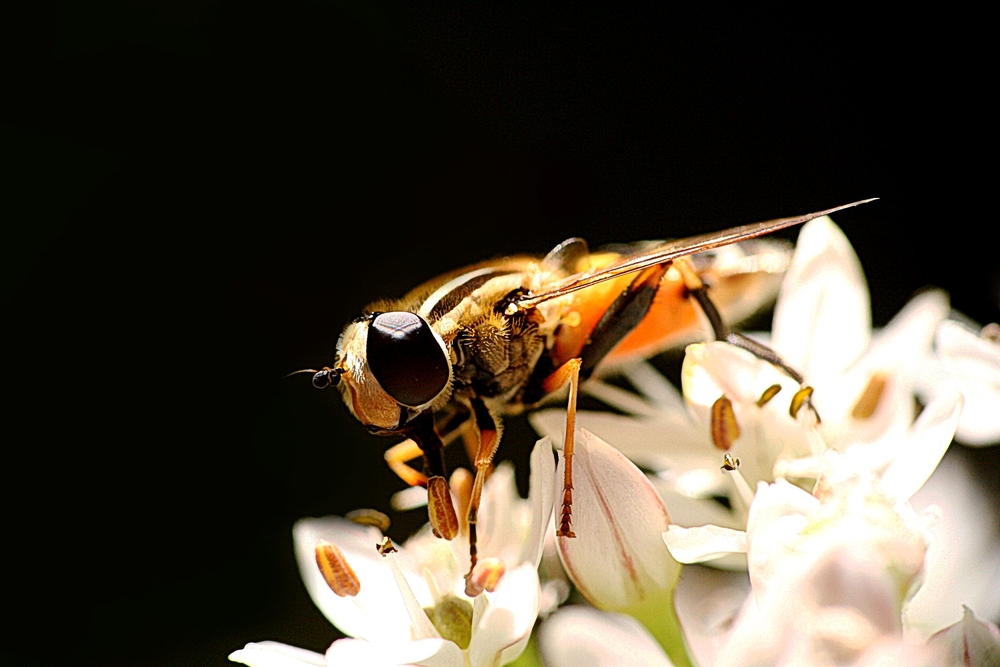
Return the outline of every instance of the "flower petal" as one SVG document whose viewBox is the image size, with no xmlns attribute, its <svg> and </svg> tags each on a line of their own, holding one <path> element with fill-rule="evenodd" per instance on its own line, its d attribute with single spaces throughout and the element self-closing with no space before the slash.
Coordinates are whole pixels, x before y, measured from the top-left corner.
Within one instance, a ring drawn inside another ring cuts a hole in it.
<svg viewBox="0 0 1000 667">
<path fill-rule="evenodd" d="M 894 451 L 890 458 L 891 463 L 881 476 L 881 486 L 886 493 L 900 500 L 908 500 L 925 482 L 937 467 L 952 441 L 963 407 L 962 395 L 953 390 L 938 395 L 925 407 L 907 436 L 894 438 Z"/>
<path fill-rule="evenodd" d="M 976 446 L 1000 444 L 1000 344 L 984 339 L 968 328 L 954 321 L 948 320 L 939 325 L 936 340 L 937 350 L 945 370 L 965 396 L 965 406 L 956 436 L 962 443 Z"/>
<path fill-rule="evenodd" d="M 804 375 L 811 384 L 840 373 L 858 358 L 868 346 L 871 328 L 871 320 L 868 290 L 859 260 L 846 237 L 827 215 L 805 224 L 800 231 L 792 261 L 783 281 L 775 308 L 773 323 L 773 347 L 783 357 L 784 361 Z"/>
<path fill-rule="evenodd" d="M 496 664 L 505 664 L 515 659 L 525 648 L 538 614 L 540 599 L 540 587 L 536 564 L 526 563 L 505 575 L 494 593 L 485 595 L 488 603 L 483 607 L 483 611 L 474 618 L 472 640 L 468 650 L 471 667 L 491 667 Z"/>
<path fill-rule="evenodd" d="M 691 528 L 685 528 L 672 524 L 663 535 L 663 539 L 674 559 L 684 564 L 710 561 L 732 553 L 743 553 L 747 552 L 746 532 L 713 525 L 708 525 Z"/>
<path fill-rule="evenodd" d="M 311 651 L 271 641 L 249 643 L 242 649 L 235 651 L 228 656 L 231 661 L 245 664 L 254 667 L 326 667 L 327 663 L 325 656 Z"/>
<path fill-rule="evenodd" d="M 912 499 L 913 507 L 919 511 L 937 510 L 938 519 L 929 527 L 930 539 L 926 557 L 926 573 L 923 583 L 905 609 L 904 616 L 907 626 L 924 638 L 944 626 L 960 621 L 962 613 L 961 605 L 968 605 L 987 618 L 1000 618 L 1000 563 L 1000 539 L 993 505 L 985 500 L 989 495 L 971 471 L 960 450 L 948 452 L 934 473 Z"/>
<path fill-rule="evenodd" d="M 531 537 L 524 551 L 523 560 L 534 563 L 536 570 L 542 558 L 546 534 L 550 527 L 555 498 L 555 474 L 556 466 L 552 451 L 551 439 L 543 438 L 536 443 L 530 456 L 529 501 L 532 513 L 531 523 L 532 529 Z"/>
<path fill-rule="evenodd" d="M 576 538 L 558 537 L 559 552 L 568 574 L 582 594 L 598 608 L 622 611 L 656 594 L 673 590 L 680 572 L 680 566 L 670 555 L 661 537 L 670 523 L 666 508 L 656 491 L 641 471 L 619 452 L 586 430 L 582 430 L 575 449 L 574 466 L 573 527 Z M 565 459 L 559 462 L 559 470 L 564 469 Z"/>
<path fill-rule="evenodd" d="M 296 522 L 293 531 L 297 559 L 304 583 L 315 604 L 334 625 L 347 635 L 369 639 L 373 641 L 410 638 L 410 620 L 391 571 L 378 554 L 375 548 L 383 536 L 377 529 L 337 517 L 304 519 Z M 360 593 L 354 598 L 337 597 L 329 588 L 316 565 L 314 546 L 321 538 L 337 545 L 348 561 L 361 583 Z M 414 575 L 409 582 L 415 591 L 422 591 L 429 602 L 425 581 Z"/>
<path fill-rule="evenodd" d="M 582 665 L 589 667 L 673 667 L 664 652 L 641 624 L 628 616 L 600 611 L 579 605 L 564 607 L 544 621 L 539 632 L 539 646 L 545 664 L 554 667 L 578 667 Z"/>
<path fill-rule="evenodd" d="M 928 645 L 941 647 L 945 651 L 949 665 L 982 666 L 1000 664 L 1000 628 L 994 624 L 980 621 L 969 607 L 963 607 L 964 611 L 962 620 L 938 632 L 928 640 Z"/>
<path fill-rule="evenodd" d="M 326 654 L 327 665 L 338 667 L 342 665 L 373 667 L 405 667 L 410 666 L 431 667 L 466 667 L 461 649 L 451 641 L 440 639 L 428 639 L 400 642 L 383 642 L 375 643 L 360 639 L 340 639 L 332 644 Z"/>
</svg>

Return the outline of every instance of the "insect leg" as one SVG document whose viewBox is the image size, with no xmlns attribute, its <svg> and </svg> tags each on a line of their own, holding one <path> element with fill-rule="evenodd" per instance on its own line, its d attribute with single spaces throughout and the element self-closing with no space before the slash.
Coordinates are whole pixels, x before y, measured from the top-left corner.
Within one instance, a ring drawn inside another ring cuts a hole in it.
<svg viewBox="0 0 1000 667">
<path fill-rule="evenodd" d="M 427 486 L 427 476 L 406 463 L 420 456 L 424 453 L 416 442 L 411 438 L 390 447 L 384 454 L 384 458 L 392 471 L 410 486 Z"/>
<path fill-rule="evenodd" d="M 471 405 L 475 421 L 476 429 L 479 434 L 479 447 L 473 461 L 475 468 L 475 475 L 468 512 L 470 555 L 470 569 L 467 578 L 471 576 L 478 560 L 477 551 L 477 529 L 478 513 L 484 481 L 488 475 L 500 438 L 500 430 L 490 410 L 480 398 L 476 397 L 471 400 Z"/>
<path fill-rule="evenodd" d="M 716 340 L 726 340 L 729 331 L 718 310 L 708 294 L 708 288 L 701 280 L 688 258 L 678 258 L 675 265 L 682 277 L 685 286 L 690 296 L 694 298 L 710 323 Z"/>
<path fill-rule="evenodd" d="M 800 384 L 804 384 L 804 380 L 801 374 L 789 366 L 769 347 L 738 333 L 729 331 L 714 303 L 709 296 L 707 286 L 701 281 L 687 257 L 676 260 L 676 266 L 682 277 L 686 288 L 692 297 L 698 302 L 699 306 L 711 324 L 716 340 L 724 340 L 735 346 L 750 352 L 759 358 L 781 369 Z"/>
<path fill-rule="evenodd" d="M 564 439 L 563 454 L 565 464 L 564 469 L 563 498 L 559 524 L 556 535 L 563 537 L 576 537 L 571 528 L 572 516 L 572 463 L 574 452 L 576 407 L 582 362 L 581 358 L 575 358 L 568 361 L 543 381 L 543 388 L 548 392 L 555 391 L 569 381 L 569 394 L 567 408 L 567 419 Z"/>
<path fill-rule="evenodd" d="M 565 537 L 576 537 L 571 529 L 572 513 L 572 459 L 574 451 L 576 404 L 580 380 L 589 376 L 600 362 L 630 333 L 641 323 L 651 308 L 663 277 L 670 266 L 670 261 L 642 270 L 602 315 L 581 351 L 579 356 L 566 362 L 542 381 L 542 389 L 547 395 L 569 382 L 570 386 L 567 409 L 567 420 L 563 451 L 565 463 L 562 507 L 557 535 Z"/>
<path fill-rule="evenodd" d="M 649 312 L 652 306 L 662 279 L 670 265 L 670 261 L 642 271 L 616 299 L 602 315 L 578 356 L 582 359 L 581 375 L 584 379 L 590 376 L 595 368 L 614 348 L 621 341 L 639 325 Z"/>
<path fill-rule="evenodd" d="M 443 453 L 444 444 L 435 427 L 432 411 L 426 411 L 413 420 L 408 430 L 408 434 L 423 453 L 428 497 L 428 509 L 429 519 L 434 534 L 445 539 L 451 540 L 458 534 L 459 528 L 446 477 Z"/>
</svg>

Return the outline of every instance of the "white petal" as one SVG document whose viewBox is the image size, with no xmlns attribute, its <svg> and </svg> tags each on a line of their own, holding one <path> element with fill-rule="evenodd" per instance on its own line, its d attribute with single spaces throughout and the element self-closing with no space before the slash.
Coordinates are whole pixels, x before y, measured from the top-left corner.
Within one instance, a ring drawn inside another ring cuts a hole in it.
<svg viewBox="0 0 1000 667">
<path fill-rule="evenodd" d="M 595 605 L 605 609 L 623 610 L 658 593 L 672 591 L 680 571 L 680 565 L 672 559 L 661 538 L 670 521 L 661 499 L 644 474 L 620 453 L 584 429 L 577 443 L 573 463 L 573 528 L 576 538 L 558 537 L 559 552 L 567 572 L 582 594 Z M 558 470 L 563 470 L 565 461 L 561 459 Z"/>
<path fill-rule="evenodd" d="M 731 553 L 745 553 L 747 549 L 746 532 L 713 525 L 708 525 L 691 528 L 685 528 L 672 524 L 662 536 L 673 558 L 682 563 L 693 563 L 710 561 Z"/>
<path fill-rule="evenodd" d="M 907 500 L 919 489 L 935 470 L 951 443 L 963 408 L 963 398 L 956 390 L 939 394 L 925 408 L 907 435 L 893 438 L 896 444 L 892 461 L 881 477 L 882 488 L 886 493 L 900 500 Z"/>
<path fill-rule="evenodd" d="M 375 640 L 409 639 L 410 621 L 392 573 L 375 548 L 382 538 L 381 533 L 375 528 L 358 524 L 339 517 L 327 517 L 318 519 L 303 519 L 295 523 L 293 531 L 297 559 L 303 580 L 315 604 L 334 625 L 347 635 Z M 320 573 L 315 560 L 315 544 L 321 538 L 337 545 L 361 582 L 361 591 L 355 598 L 339 597 L 332 592 Z M 410 580 L 413 587 L 426 593 L 426 585 L 422 578 L 415 576 Z"/>
<path fill-rule="evenodd" d="M 784 278 L 775 308 L 773 331 L 773 347 L 791 367 L 796 368 L 811 383 L 821 383 L 823 379 L 840 373 L 858 358 L 868 346 L 871 328 L 871 319 L 867 285 L 858 258 L 846 237 L 830 218 L 825 216 L 806 223 L 800 231 L 791 264 Z"/>
<path fill-rule="evenodd" d="M 1000 344 L 983 339 L 974 332 L 954 321 L 944 321 L 938 329 L 936 343 L 938 351 L 946 370 L 965 396 L 966 402 L 962 417 L 959 423 L 957 438 L 963 443 L 976 446 L 1000 444 Z"/>
<path fill-rule="evenodd" d="M 639 622 L 628 616 L 600 611 L 582 606 L 569 606 L 563 608 L 543 622 L 539 631 L 539 646 L 545 665 L 553 667 L 671 667 L 671 663 L 659 646 Z"/>
<path fill-rule="evenodd" d="M 940 290 L 927 290 L 910 300 L 885 328 L 878 332 L 869 349 L 846 373 L 817 389 L 813 402 L 826 422 L 823 431 L 831 442 L 842 446 L 856 442 L 871 442 L 889 433 L 906 431 L 915 417 L 914 398 L 918 370 L 931 355 L 934 332 L 949 311 L 948 296 Z M 854 407 L 876 373 L 885 378 L 886 383 L 873 414 L 865 419 L 857 419 L 852 414 Z"/>
<path fill-rule="evenodd" d="M 907 625 L 924 637 L 962 618 L 961 604 L 967 605 L 986 618 L 1000 617 L 1000 554 L 1000 536 L 997 529 L 994 505 L 986 500 L 990 496 L 968 469 L 968 465 L 957 452 L 949 452 L 924 486 L 913 496 L 912 503 L 915 509 L 937 508 L 939 519 L 928 528 L 931 536 L 926 557 L 926 574 L 923 584 L 906 607 L 905 618 Z"/>
<path fill-rule="evenodd" d="M 556 489 L 555 478 L 556 466 L 550 439 L 542 438 L 536 444 L 532 451 L 530 458 L 529 499 L 532 515 L 532 528 L 531 537 L 524 550 L 523 560 L 534 563 L 537 569 L 542 557 L 546 533 L 550 529 Z"/>
<path fill-rule="evenodd" d="M 276 642 L 266 641 L 255 643 L 249 643 L 242 649 L 235 651 L 228 656 L 231 661 L 238 662 L 254 667 L 326 667 L 327 663 L 324 655 L 310 651 Z"/>
<path fill-rule="evenodd" d="M 708 666 L 716 663 L 715 656 L 740 613 L 743 606 L 748 603 L 754 605 L 745 565 L 742 572 L 723 571 L 716 568 L 714 562 L 712 567 L 694 565 L 685 567 L 675 595 L 675 606 L 695 664 Z"/>
<path fill-rule="evenodd" d="M 493 594 L 488 594 L 488 603 L 481 615 L 473 619 L 473 636 L 468 651 L 472 667 L 491 667 L 498 663 L 497 656 L 502 654 L 506 661 L 515 659 L 525 647 L 537 618 L 539 606 L 540 587 L 536 566 L 531 563 L 527 563 L 506 574 Z"/>
<path fill-rule="evenodd" d="M 413 641 L 373 643 L 363 639 L 342 639 L 333 643 L 326 653 L 327 663 L 332 667 L 404 667 L 417 665 L 421 667 L 465 667 L 462 652 L 454 642 L 441 639 L 428 639 Z"/>
</svg>

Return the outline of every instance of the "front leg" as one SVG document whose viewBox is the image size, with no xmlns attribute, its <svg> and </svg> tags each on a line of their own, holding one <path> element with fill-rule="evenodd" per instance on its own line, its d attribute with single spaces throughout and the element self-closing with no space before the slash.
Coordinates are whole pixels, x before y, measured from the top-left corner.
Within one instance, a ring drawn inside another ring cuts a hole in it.
<svg viewBox="0 0 1000 667">
<path fill-rule="evenodd" d="M 408 428 L 407 433 L 424 454 L 424 468 L 428 493 L 428 514 L 432 529 L 436 536 L 451 540 L 459 533 L 459 525 L 451 498 L 450 489 L 447 481 L 443 455 L 444 444 L 436 429 L 432 412 L 428 410 L 417 416 Z"/>
<path fill-rule="evenodd" d="M 475 429 L 478 433 L 479 446 L 473 460 L 475 468 L 475 476 L 469 504 L 468 517 L 470 553 L 470 569 L 467 575 L 467 593 L 474 595 L 473 589 L 469 580 L 478 561 L 477 550 L 477 530 L 478 514 L 484 482 L 489 473 L 500 439 L 501 433 L 498 420 L 481 398 L 475 397 L 470 401 L 475 423 Z"/>
</svg>

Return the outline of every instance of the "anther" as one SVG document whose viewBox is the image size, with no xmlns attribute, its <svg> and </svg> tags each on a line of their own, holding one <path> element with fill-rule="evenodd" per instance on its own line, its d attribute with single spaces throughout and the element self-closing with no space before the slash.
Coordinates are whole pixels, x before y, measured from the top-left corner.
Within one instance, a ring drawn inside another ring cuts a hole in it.
<svg viewBox="0 0 1000 667">
<path fill-rule="evenodd" d="M 740 431 L 731 402 L 727 397 L 722 396 L 713 403 L 711 411 L 711 433 L 714 444 L 719 449 L 725 451 L 729 450 L 735 440 L 739 438 Z"/>
<path fill-rule="evenodd" d="M 821 420 L 812 405 L 810 400 L 813 392 L 813 388 L 806 385 L 795 393 L 790 403 L 789 414 L 793 419 L 797 418 L 799 411 L 803 406 L 807 406 L 815 416 L 817 424 Z"/>
<path fill-rule="evenodd" d="M 768 403 L 772 398 L 780 392 L 781 388 L 780 384 L 773 384 L 763 392 L 757 402 L 757 407 L 762 407 Z"/>
<path fill-rule="evenodd" d="M 502 560 L 492 557 L 478 562 L 466 578 L 465 594 L 470 597 L 475 597 L 484 591 L 493 592 L 496 588 L 505 573 L 505 566 Z"/>
<path fill-rule="evenodd" d="M 341 597 L 356 596 L 360 590 L 360 581 L 338 548 L 333 544 L 324 540 L 319 540 L 315 547 L 315 552 L 317 565 L 327 584 L 334 593 Z"/>
<path fill-rule="evenodd" d="M 447 540 L 451 540 L 458 535 L 459 531 L 458 521 L 451 497 L 449 485 L 443 476 L 435 476 L 428 479 L 427 491 L 428 495 L 428 512 L 430 522 L 434 535 Z"/>
<path fill-rule="evenodd" d="M 887 374 L 881 372 L 873 373 L 860 397 L 853 407 L 851 415 L 854 419 L 861 420 L 870 419 L 875 412 L 886 387 L 888 380 Z"/>
<path fill-rule="evenodd" d="M 983 326 L 980 333 L 982 339 L 995 343 L 1000 343 L 1000 324 L 993 322 Z"/>
<path fill-rule="evenodd" d="M 731 472 L 735 471 L 739 469 L 741 463 L 739 458 L 735 457 L 728 453 L 724 454 L 724 463 L 721 467 L 722 471 Z"/>
<path fill-rule="evenodd" d="M 398 552 L 397 550 L 388 536 L 385 536 L 380 543 L 376 544 L 376 549 L 380 555 L 384 557 L 389 554 Z"/>
<path fill-rule="evenodd" d="M 358 524 L 377 527 L 380 531 L 384 532 L 390 527 L 390 520 L 387 515 L 379 511 L 372 509 L 359 509 L 346 513 L 345 518 Z"/>
</svg>

